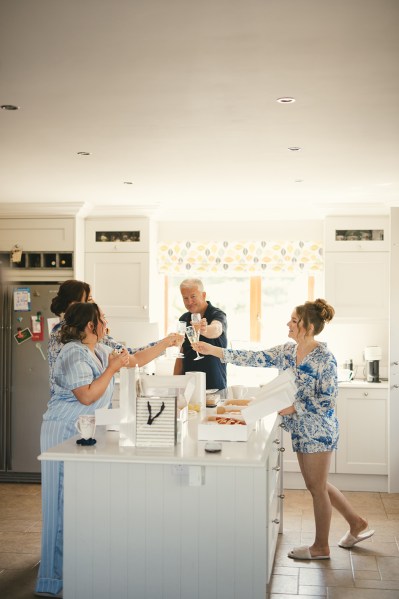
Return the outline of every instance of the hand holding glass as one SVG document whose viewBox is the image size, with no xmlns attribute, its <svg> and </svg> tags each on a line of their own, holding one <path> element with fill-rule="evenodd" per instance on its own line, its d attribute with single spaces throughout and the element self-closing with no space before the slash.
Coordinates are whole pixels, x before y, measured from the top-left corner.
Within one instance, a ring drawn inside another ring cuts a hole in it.
<svg viewBox="0 0 399 599">
<path fill-rule="evenodd" d="M 183 341 L 186 330 L 187 325 L 186 323 L 182 321 L 178 321 L 177 324 L 177 333 L 183 335 Z M 180 350 L 176 357 L 179 358 L 184 358 L 184 354 L 181 352 L 181 348 Z"/>
<path fill-rule="evenodd" d="M 190 326 L 186 327 L 186 334 L 188 339 L 191 344 L 195 343 L 199 341 L 199 331 L 196 331 L 193 326 Z M 203 359 L 204 356 L 200 356 L 196 350 L 197 357 L 193 360 L 198 360 Z"/>
</svg>

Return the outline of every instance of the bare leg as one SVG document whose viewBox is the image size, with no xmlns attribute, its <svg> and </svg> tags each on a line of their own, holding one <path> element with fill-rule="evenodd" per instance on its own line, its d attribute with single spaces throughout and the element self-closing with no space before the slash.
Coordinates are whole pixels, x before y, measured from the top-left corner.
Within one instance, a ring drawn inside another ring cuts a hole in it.
<svg viewBox="0 0 399 599">
<path fill-rule="evenodd" d="M 312 496 L 316 531 L 314 543 L 309 549 L 312 556 L 324 556 L 330 554 L 328 538 L 330 527 L 332 508 L 328 487 L 327 479 L 331 458 L 331 452 L 309 453 L 309 454 L 297 452 L 297 457 L 306 486 Z"/>
<path fill-rule="evenodd" d="M 343 516 L 350 526 L 350 534 L 356 537 L 361 532 L 368 527 L 368 522 L 357 514 L 345 496 L 335 487 L 331 484 L 327 482 L 327 488 L 332 506 Z"/>
</svg>

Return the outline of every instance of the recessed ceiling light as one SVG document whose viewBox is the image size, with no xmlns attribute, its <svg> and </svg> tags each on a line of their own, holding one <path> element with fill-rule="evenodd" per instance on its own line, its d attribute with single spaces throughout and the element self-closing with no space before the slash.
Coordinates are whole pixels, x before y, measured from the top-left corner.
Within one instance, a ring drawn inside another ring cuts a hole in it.
<svg viewBox="0 0 399 599">
<path fill-rule="evenodd" d="M 291 146 L 293 147 L 288 147 L 289 150 L 294 152 L 296 151 L 300 151 L 301 149 L 301 147 Z"/>
<path fill-rule="evenodd" d="M 127 185 L 131 185 L 134 183 L 131 181 L 124 181 L 123 183 Z"/>
<path fill-rule="evenodd" d="M 303 181 L 303 179 L 296 179 L 295 182 L 298 183 L 302 183 Z"/>
<path fill-rule="evenodd" d="M 4 110 L 10 110 L 8 111 L 18 110 L 19 108 L 18 106 L 9 104 L 3 104 L 5 105 L 1 105 L 1 109 Z"/>
<path fill-rule="evenodd" d="M 291 97 L 282 97 L 275 100 L 279 103 L 286 104 L 293 103 L 295 102 L 295 98 Z"/>
<path fill-rule="evenodd" d="M 92 154 L 89 152 L 84 151 L 80 151 L 76 153 L 79 155 L 86 156 L 88 156 Z"/>
</svg>

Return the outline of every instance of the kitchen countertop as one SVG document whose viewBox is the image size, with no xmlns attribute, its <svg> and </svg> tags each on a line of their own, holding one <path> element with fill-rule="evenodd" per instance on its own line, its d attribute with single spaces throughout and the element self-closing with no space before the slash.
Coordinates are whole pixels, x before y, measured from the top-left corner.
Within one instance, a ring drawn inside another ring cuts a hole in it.
<svg viewBox="0 0 399 599">
<path fill-rule="evenodd" d="M 221 453 L 208 453 L 204 451 L 206 441 L 197 441 L 197 420 L 188 421 L 187 430 L 182 442 L 172 447 L 136 447 L 119 445 L 119 432 L 106 431 L 104 426 L 98 426 L 96 432 L 97 443 L 93 446 L 83 446 L 75 444 L 78 436 L 72 438 L 61 444 L 51 448 L 39 456 L 38 460 L 108 462 L 199 465 L 248 466 L 264 468 L 271 449 L 272 440 L 271 433 L 278 417 L 276 413 L 262 419 L 256 424 L 256 428 L 247 441 L 235 442 L 229 441 L 221 442 L 222 448 Z"/>
<path fill-rule="evenodd" d="M 370 383 L 362 379 L 356 379 L 351 381 L 341 382 L 338 383 L 339 388 L 359 388 L 368 389 L 366 388 L 375 389 L 388 389 L 389 385 L 388 381 L 383 381 L 379 383 Z"/>
</svg>

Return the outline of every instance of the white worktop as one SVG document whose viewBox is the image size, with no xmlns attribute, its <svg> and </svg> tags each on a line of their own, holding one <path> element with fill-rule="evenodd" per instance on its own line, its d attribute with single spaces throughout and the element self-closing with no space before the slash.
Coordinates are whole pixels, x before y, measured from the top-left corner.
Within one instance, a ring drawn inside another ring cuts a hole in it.
<svg viewBox="0 0 399 599">
<path fill-rule="evenodd" d="M 355 388 L 368 389 L 366 388 L 375 389 L 387 389 L 389 385 L 388 386 L 388 381 L 382 381 L 379 383 L 371 383 L 366 381 L 362 379 L 356 379 L 351 381 L 345 382 L 339 382 L 338 386 L 341 388 Z"/>
<path fill-rule="evenodd" d="M 172 447 L 128 447 L 119 445 L 119 432 L 106 431 L 104 426 L 98 426 L 96 432 L 97 443 L 93 446 L 81 446 L 76 443 L 78 436 L 73 437 L 65 442 L 50 449 L 40 455 L 39 460 L 71 461 L 167 464 L 241 466 L 264 467 L 268 457 L 272 440 L 270 434 L 279 416 L 275 413 L 258 422 L 254 431 L 248 440 L 244 442 L 234 442 L 226 441 L 221 443 L 223 450 L 219 453 L 207 453 L 204 449 L 206 441 L 197 441 L 197 420 L 188 421 L 187 430 L 182 442 Z"/>
</svg>

